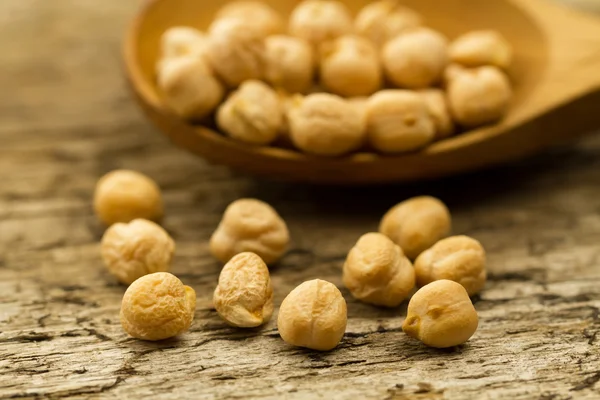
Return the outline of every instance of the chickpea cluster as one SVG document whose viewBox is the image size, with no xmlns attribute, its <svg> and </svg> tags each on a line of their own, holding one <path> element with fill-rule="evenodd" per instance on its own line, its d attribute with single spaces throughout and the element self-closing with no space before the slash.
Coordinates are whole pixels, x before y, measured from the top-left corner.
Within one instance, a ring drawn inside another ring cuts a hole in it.
<svg viewBox="0 0 600 400">
<path fill-rule="evenodd" d="M 167 106 L 180 117 L 192 123 L 214 123 L 224 135 L 248 145 L 292 145 L 298 151 L 323 157 L 338 157 L 361 151 L 395 154 L 418 151 L 437 140 L 445 139 L 461 131 L 497 122 L 504 117 L 510 105 L 512 88 L 507 72 L 512 62 L 512 47 L 498 31 L 486 30 L 468 32 L 450 41 L 440 32 L 426 26 L 424 18 L 417 12 L 401 5 L 395 0 L 381 0 L 370 3 L 353 16 L 343 2 L 335 0 L 304 0 L 295 7 L 287 21 L 269 6 L 259 1 L 240 0 L 227 3 L 216 14 L 206 33 L 191 27 L 175 26 L 164 32 L 160 44 L 160 55 L 156 68 L 158 87 Z"/>
<path fill-rule="evenodd" d="M 350 295 L 357 300 L 374 306 L 392 308 L 409 299 L 403 332 L 429 346 L 441 348 L 457 346 L 467 341 L 477 330 L 478 316 L 470 298 L 483 290 L 487 279 L 485 250 L 477 240 L 464 235 L 450 236 L 452 223 L 448 207 L 439 199 L 429 196 L 421 196 L 405 200 L 391 208 L 381 219 L 379 231 L 364 234 L 350 250 L 342 267 L 341 282 Z M 99 179 L 94 196 L 94 205 L 99 220 L 108 226 L 101 241 L 101 255 L 108 272 L 128 287 L 123 297 L 120 314 L 123 328 L 132 337 L 144 340 L 163 340 L 183 333 L 189 329 L 194 318 L 196 299 L 195 291 L 169 272 L 175 251 L 175 242 L 166 230 L 147 218 L 163 216 L 163 204 L 159 186 L 150 178 L 136 171 L 116 170 Z M 212 300 L 215 311 L 226 324 L 236 328 L 257 328 L 270 322 L 276 308 L 270 268 L 276 265 L 285 255 L 291 240 L 286 222 L 272 206 L 257 199 L 246 198 L 234 201 L 226 209 L 209 241 L 210 252 L 222 266 Z M 278 309 L 277 328 L 282 339 L 288 344 L 320 351 L 331 351 L 342 341 L 346 330 L 348 307 L 343 293 L 331 282 L 315 279 L 301 283 L 286 296 Z M 435 100 L 437 93 L 426 93 Z"/>
</svg>

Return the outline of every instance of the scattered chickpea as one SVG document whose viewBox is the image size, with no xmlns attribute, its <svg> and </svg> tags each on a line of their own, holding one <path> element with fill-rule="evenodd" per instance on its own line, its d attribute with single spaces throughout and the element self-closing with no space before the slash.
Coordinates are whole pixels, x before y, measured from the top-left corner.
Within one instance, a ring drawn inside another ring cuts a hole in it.
<svg viewBox="0 0 600 400">
<path fill-rule="evenodd" d="M 283 301 L 279 311 L 277 324 L 279 332 L 283 340 L 292 345 L 322 351 L 327 351 L 336 347 L 341 340 L 345 332 L 347 321 L 347 308 L 346 303 L 342 295 L 335 285 L 326 281 L 316 279 L 303 283 L 290 292 Z"/>
<path fill-rule="evenodd" d="M 427 28 L 415 28 L 388 41 L 383 49 L 382 54 L 383 67 L 388 78 L 391 82 L 399 87 L 414 89 L 430 87 L 440 80 L 443 72 L 448 63 L 447 46 L 447 39 L 438 32 Z"/>
<path fill-rule="evenodd" d="M 435 138 L 435 128 L 433 120 L 430 116 L 425 102 L 421 96 L 414 92 L 405 90 L 390 89 L 378 92 L 369 99 L 366 112 L 367 134 L 370 145 L 382 153 L 396 153 L 416 150 L 430 143 Z"/>
<path fill-rule="evenodd" d="M 116 223 L 109 227 L 104 234 L 101 243 L 101 252 L 104 263 L 110 272 L 121 282 L 125 284 L 130 284 L 142 276 L 156 272 L 165 272 L 169 270 L 175 247 L 175 243 L 166 231 L 161 227 L 153 222 L 143 219 L 136 219 L 128 223 Z"/>
<path fill-rule="evenodd" d="M 320 76 L 323 86 L 333 93 L 343 96 L 365 96 L 370 95 L 379 89 L 382 84 L 382 73 L 377 49 L 366 39 L 357 36 L 347 35 L 322 44 L 320 50 Z"/>
<path fill-rule="evenodd" d="M 218 285 L 214 293 L 213 302 L 218 314 L 231 326 L 248 328 L 260 326 L 269 320 L 273 312 L 273 291 L 267 266 L 259 256 L 253 253 L 245 252 L 235 256 L 225 265 L 220 274 Z"/>
<path fill-rule="evenodd" d="M 157 65 L 157 72 L 160 76 L 160 72 L 167 63 L 175 59 L 183 57 L 191 57 L 204 59 L 206 47 L 206 37 L 204 33 L 194 28 L 185 26 L 177 26 L 168 29 L 162 34 L 160 42 L 160 59 Z"/>
<path fill-rule="evenodd" d="M 509 43 L 499 32 L 492 30 L 481 30 L 467 33 L 457 38 L 449 47 L 449 54 L 452 61 L 468 67 L 477 67 L 489 65 L 504 69 L 508 68 L 512 59 L 512 49 Z"/>
<path fill-rule="evenodd" d="M 434 281 L 445 279 L 454 281 L 465 287 L 470 297 L 481 291 L 485 285 L 486 279 L 486 261 L 485 250 L 478 241 L 466 236 L 453 236 L 439 241 L 429 249 L 420 254 L 414 263 L 417 282 L 418 286 L 424 286 Z"/>
<path fill-rule="evenodd" d="M 94 195 L 94 209 L 97 216 L 104 224 L 109 225 L 119 222 L 129 222 L 137 218 L 141 218 L 158 221 L 163 215 L 163 203 L 159 187 L 152 179 L 138 172 L 129 170 L 115 170 L 104 175 L 97 183 Z"/>
<path fill-rule="evenodd" d="M 360 114 L 355 112 L 355 107 L 347 101 L 335 95 L 323 93 L 309 95 L 298 101 L 288 113 L 291 139 L 296 147 L 308 153 L 324 156 L 338 156 L 348 153 L 361 147 L 365 138 L 365 120 Z"/>
<path fill-rule="evenodd" d="M 281 16 L 273 9 L 268 5 L 259 1 L 245 0 L 231 2 L 223 6 L 216 15 L 215 19 L 233 19 L 238 20 L 247 25 L 252 27 L 260 32 L 264 36 L 278 34 L 284 32 L 285 24 Z"/>
<path fill-rule="evenodd" d="M 382 219 L 379 231 L 390 238 L 393 242 L 400 246 L 409 259 L 414 260 L 417 256 L 443 238 L 451 231 L 451 218 L 447 207 L 438 199 L 428 196 L 420 196 L 403 201 L 389 210 Z"/>
<path fill-rule="evenodd" d="M 422 25 L 422 18 L 418 13 L 411 9 L 403 6 L 394 0 L 381 0 L 366 5 L 358 14 L 355 21 L 355 28 L 358 33 L 368 38 L 375 44 L 380 47 L 384 45 L 389 40 L 408 30 L 418 27 Z"/>
<path fill-rule="evenodd" d="M 217 75 L 230 87 L 236 87 L 247 80 L 263 78 L 265 51 L 264 37 L 261 32 L 239 20 L 226 18 L 215 21 L 210 27 L 206 50 L 206 54 L 210 64 Z"/>
<path fill-rule="evenodd" d="M 457 123 L 465 127 L 476 127 L 497 121 L 504 116 L 507 111 L 512 95 L 512 88 L 506 75 L 498 67 L 486 66 L 473 69 L 468 69 L 457 72 L 449 82 L 447 88 L 447 95 L 450 109 Z"/>
<path fill-rule="evenodd" d="M 314 68 L 315 62 L 312 47 L 305 41 L 298 38 L 282 35 L 275 35 L 267 38 L 265 42 L 266 47 L 265 64 L 265 80 L 275 87 L 285 90 L 291 93 L 304 93 L 309 89 L 313 82 Z"/>
<path fill-rule="evenodd" d="M 410 294 L 415 285 L 415 272 L 411 263 L 405 256 L 401 248 L 384 235 L 379 233 L 369 233 L 362 236 L 357 243 L 350 251 L 343 268 L 343 280 L 344 284 L 355 298 L 370 304 L 388 307 L 396 307 Z"/>
<path fill-rule="evenodd" d="M 450 136 L 454 133 L 455 128 L 446 98 L 445 92 L 439 89 L 430 88 L 432 89 L 424 89 L 419 92 L 426 104 L 429 114 L 433 121 L 435 126 L 435 139 L 442 139 Z"/>
<path fill-rule="evenodd" d="M 223 98 L 224 90 L 221 84 L 212 74 L 204 59 L 189 57 L 170 60 L 160 67 L 158 85 L 164 96 L 166 104 L 176 113 L 184 119 L 193 120 L 200 120 L 214 111 Z"/>
<path fill-rule="evenodd" d="M 464 287 L 456 282 L 448 280 L 439 280 L 424 286 L 413 295 L 408 305 L 407 316 L 402 327 L 406 334 L 419 340 L 430 347 L 443 348 L 452 347 L 465 343 L 476 331 L 478 324 L 478 318 L 477 313 Z"/>
<path fill-rule="evenodd" d="M 138 339 L 153 341 L 162 340 L 176 336 L 188 330 L 193 320 L 196 304 L 196 297 L 195 292 L 190 286 L 184 286 L 178 278 L 168 272 L 158 272 L 141 277 L 130 285 L 124 295 L 121 307 L 120 318 L 123 329 L 131 336 Z"/>
<path fill-rule="evenodd" d="M 216 118 L 217 124 L 222 131 L 234 139 L 251 144 L 264 145 L 273 142 L 279 134 L 283 121 L 283 111 L 279 97 L 275 91 L 263 82 L 252 80 L 247 80 L 219 107 Z"/>
<path fill-rule="evenodd" d="M 239 199 L 228 206 L 218 227 L 210 239 L 210 250 L 217 259 L 224 263 L 228 262 L 235 255 L 245 252 L 253 252 L 262 258 L 267 265 L 275 263 L 284 253 L 289 242 L 289 232 L 284 221 L 271 206 L 264 202 L 254 199 Z"/>
<path fill-rule="evenodd" d="M 290 16 L 289 27 L 291 34 L 307 41 L 316 47 L 325 42 L 351 32 L 353 28 L 352 19 L 349 11 L 343 2 L 332 0 L 306 0 L 298 4 Z"/>
</svg>

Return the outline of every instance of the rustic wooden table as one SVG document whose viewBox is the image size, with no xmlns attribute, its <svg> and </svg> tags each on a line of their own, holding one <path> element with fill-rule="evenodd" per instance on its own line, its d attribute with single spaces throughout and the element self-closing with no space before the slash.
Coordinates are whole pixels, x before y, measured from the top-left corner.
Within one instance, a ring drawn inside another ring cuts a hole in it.
<svg viewBox="0 0 600 400">
<path fill-rule="evenodd" d="M 144 120 L 125 88 L 120 67 L 120 38 L 125 24 L 137 8 L 137 2 L 84 0 L 1 0 L 0 11 L 0 398 L 182 398 L 467 399 L 471 398 L 554 399 L 600 398 L 600 137 L 499 169 L 424 184 L 373 188 L 335 189 L 259 181 L 211 166 L 171 146 Z M 488 249 L 490 278 L 485 291 L 475 301 L 480 317 L 480 329 L 466 345 L 445 352 L 427 348 L 400 332 L 405 309 L 381 310 L 357 302 L 342 288 L 349 305 L 348 331 L 338 349 L 324 354 L 289 347 L 279 337 L 273 320 L 264 329 L 244 331 L 228 328 L 209 305 L 221 266 L 208 254 L 207 241 L 228 202 L 243 196 L 257 197 L 274 204 L 289 224 L 294 239 L 290 252 L 273 274 L 277 305 L 296 284 L 317 276 L 341 285 L 340 268 L 347 251 L 361 234 L 376 229 L 379 217 L 392 205 L 408 196 L 425 193 L 441 196 L 453 211 L 455 231 L 477 237 Z M 103 173 L 120 167 L 139 170 L 156 179 L 163 189 L 167 206 L 166 228 L 175 237 L 178 246 L 173 272 L 198 292 L 198 306 L 192 330 L 177 340 L 149 344 L 126 337 L 117 318 L 124 289 L 105 270 L 100 261 L 98 243 L 103 231 L 92 214 L 91 197 L 95 182 Z"/>
</svg>

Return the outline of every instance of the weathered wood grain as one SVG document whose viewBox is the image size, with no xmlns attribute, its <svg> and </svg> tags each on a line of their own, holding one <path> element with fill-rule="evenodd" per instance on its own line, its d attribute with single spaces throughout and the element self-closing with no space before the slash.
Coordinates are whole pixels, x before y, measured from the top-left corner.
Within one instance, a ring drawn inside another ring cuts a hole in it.
<svg viewBox="0 0 600 400">
<path fill-rule="evenodd" d="M 171 146 L 145 122 L 130 99 L 121 77 L 119 53 L 120 33 L 137 5 L 131 1 L 100 2 L 93 0 L 1 0 L 0 5 L 0 281 L 0 398 L 181 398 L 468 399 L 472 398 L 553 399 L 599 398 L 600 389 L 600 137 L 500 169 L 435 182 L 399 187 L 336 189 L 259 181 L 207 164 Z M 340 268 L 346 253 L 362 233 L 376 229 L 379 217 L 393 204 L 409 196 L 425 193 L 441 196 L 453 211 L 455 232 L 469 234 L 482 241 L 489 254 L 490 282 L 475 303 L 481 318 L 480 330 L 464 347 L 443 351 L 428 349 L 400 332 L 406 305 L 394 310 L 382 310 L 358 303 L 343 289 L 349 308 L 348 332 L 339 348 L 326 354 L 291 348 L 278 337 L 274 320 L 261 330 L 233 330 L 220 321 L 210 302 L 220 266 L 207 252 L 207 241 L 228 202 L 243 196 L 257 197 L 274 204 L 289 224 L 293 239 L 292 249 L 273 273 L 277 305 L 296 284 L 317 276 L 341 285 Z M 167 207 L 165 226 L 175 238 L 178 246 L 173 272 L 198 292 L 198 309 L 192 331 L 178 339 L 159 343 L 145 343 L 127 338 L 118 323 L 118 311 L 124 288 L 108 275 L 99 260 L 98 241 L 103 231 L 92 215 L 90 199 L 96 179 L 117 166 L 137 169 L 155 178 L 164 190 Z"/>
</svg>

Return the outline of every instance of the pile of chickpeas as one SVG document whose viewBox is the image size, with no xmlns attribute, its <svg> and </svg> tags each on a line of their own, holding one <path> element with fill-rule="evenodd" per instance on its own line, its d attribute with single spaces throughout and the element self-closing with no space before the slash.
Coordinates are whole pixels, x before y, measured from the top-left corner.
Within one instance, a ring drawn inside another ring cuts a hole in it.
<svg viewBox="0 0 600 400">
<path fill-rule="evenodd" d="M 176 26 L 164 31 L 161 40 L 160 57 L 156 67 L 158 86 L 167 106 L 180 117 L 192 122 L 215 123 L 222 133 L 235 140 L 251 145 L 290 146 L 305 153 L 321 156 L 340 156 L 359 151 L 374 151 L 387 154 L 396 154 L 418 150 L 433 142 L 450 136 L 462 129 L 470 129 L 499 121 L 506 114 L 512 95 L 511 84 L 505 71 L 510 66 L 512 55 L 511 45 L 495 30 L 482 30 L 466 33 L 451 42 L 441 33 L 424 26 L 423 19 L 418 13 L 391 0 L 376 1 L 365 6 L 354 19 L 343 2 L 331 0 L 306 0 L 296 5 L 287 22 L 269 6 L 258 1 L 234 1 L 223 6 L 205 33 L 191 27 Z"/>
<path fill-rule="evenodd" d="M 431 347 L 444 348 L 463 344 L 476 332 L 479 318 L 469 297 L 482 291 L 486 281 L 486 252 L 478 241 L 466 236 L 450 236 L 451 216 L 446 206 L 437 198 L 422 196 L 403 201 L 388 211 L 382 218 L 378 232 L 365 233 L 350 250 L 343 266 L 343 285 L 356 300 L 380 307 L 396 307 L 409 298 L 407 314 L 402 327 L 405 333 Z M 129 285 L 122 300 L 120 316 L 123 329 L 133 337 L 145 340 L 162 340 L 181 334 L 190 328 L 195 313 L 196 293 L 168 271 L 176 248 L 174 241 L 157 222 L 163 217 L 163 203 L 160 189 L 153 180 L 135 171 L 116 170 L 102 177 L 96 186 L 94 208 L 99 219 L 108 226 L 101 243 L 101 254 L 106 267 L 120 282 Z M 286 223 L 272 206 L 256 199 L 239 199 L 229 205 L 210 239 L 210 251 L 223 265 L 213 297 L 213 305 L 220 317 L 229 325 L 240 328 L 258 327 L 269 321 L 274 311 L 273 292 L 269 269 L 285 255 L 291 238 Z M 335 348 L 344 336 L 347 322 L 347 305 L 342 293 L 334 284 L 320 279 L 303 282 L 288 294 L 279 307 L 277 328 L 283 340 L 292 345 L 325 351 Z"/>
</svg>

